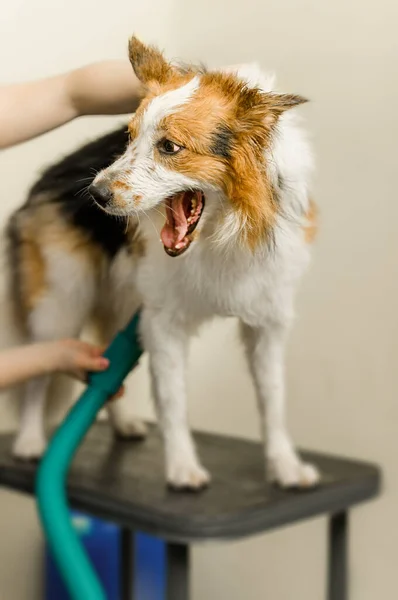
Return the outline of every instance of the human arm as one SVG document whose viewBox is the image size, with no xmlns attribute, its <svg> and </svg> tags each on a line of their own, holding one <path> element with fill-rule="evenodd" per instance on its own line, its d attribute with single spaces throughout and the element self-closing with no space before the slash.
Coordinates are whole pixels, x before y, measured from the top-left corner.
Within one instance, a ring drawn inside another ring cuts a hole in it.
<svg viewBox="0 0 398 600">
<path fill-rule="evenodd" d="M 128 61 L 116 60 L 96 63 L 50 78 L 18 84 L 0 86 L 0 149 L 28 140 L 64 124 L 80 116 L 98 114 L 124 114 L 134 112 L 142 96 L 141 85 Z"/>
</svg>

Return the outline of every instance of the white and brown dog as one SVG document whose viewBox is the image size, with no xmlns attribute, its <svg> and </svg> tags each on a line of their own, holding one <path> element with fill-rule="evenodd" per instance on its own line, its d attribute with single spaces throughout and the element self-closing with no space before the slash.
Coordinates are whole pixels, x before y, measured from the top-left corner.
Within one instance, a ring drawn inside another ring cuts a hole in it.
<svg viewBox="0 0 398 600">
<path fill-rule="evenodd" d="M 176 487 L 197 489 L 208 484 L 210 476 L 199 461 L 187 422 L 185 375 L 189 338 L 203 322 L 217 315 L 237 317 L 258 397 L 268 477 L 283 486 L 313 486 L 319 477 L 315 467 L 303 463 L 296 452 L 285 424 L 284 349 L 293 311 L 295 288 L 309 260 L 311 240 L 315 230 L 314 207 L 308 194 L 312 157 L 304 135 L 297 125 L 293 109 L 305 101 L 299 96 L 273 92 L 272 81 L 255 65 L 238 68 L 236 72 L 209 72 L 191 67 L 184 69 L 167 62 L 159 51 L 132 38 L 129 48 L 131 63 L 146 92 L 128 127 L 91 143 L 48 170 L 32 189 L 26 204 L 12 216 L 9 229 L 13 298 L 31 341 L 78 335 L 88 319 L 95 318 L 106 341 L 142 306 L 141 333 L 144 347 L 149 353 L 153 390 L 165 444 L 167 482 Z M 29 459 L 40 456 L 45 446 L 43 411 L 48 380 L 44 377 L 30 382 L 26 388 L 23 417 L 14 450 L 16 456 Z M 144 435 L 144 426 L 134 420 L 127 402 L 123 399 L 109 406 L 111 420 L 118 433 L 125 436 Z M 95 172 L 89 190 L 92 197 L 78 195 L 83 179 Z"/>
</svg>

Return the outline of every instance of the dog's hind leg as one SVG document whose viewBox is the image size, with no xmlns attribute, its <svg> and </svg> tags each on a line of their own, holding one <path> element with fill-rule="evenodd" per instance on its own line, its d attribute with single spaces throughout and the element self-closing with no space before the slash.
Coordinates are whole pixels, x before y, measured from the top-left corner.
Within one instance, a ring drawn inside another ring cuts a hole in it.
<svg viewBox="0 0 398 600">
<path fill-rule="evenodd" d="M 45 285 L 27 316 L 26 323 L 29 342 L 39 342 L 71 337 L 78 337 L 85 322 L 92 309 L 96 286 L 94 274 L 86 260 L 82 260 L 80 256 L 69 253 L 56 247 L 52 248 L 46 247 L 45 258 L 43 253 L 43 267 L 45 271 Z M 44 416 L 45 402 L 51 376 L 44 376 L 29 381 L 25 387 L 23 395 L 20 428 L 13 447 L 13 455 L 21 459 L 30 460 L 39 458 L 44 452 L 46 445 L 46 439 L 44 427 Z"/>
<path fill-rule="evenodd" d="M 13 451 L 14 456 L 22 460 L 33 460 L 39 458 L 43 454 L 46 447 L 46 439 L 44 431 L 44 405 L 50 380 L 50 376 L 43 376 L 31 380 L 25 385 L 22 402 L 22 411 L 18 434 L 14 442 Z"/>
</svg>

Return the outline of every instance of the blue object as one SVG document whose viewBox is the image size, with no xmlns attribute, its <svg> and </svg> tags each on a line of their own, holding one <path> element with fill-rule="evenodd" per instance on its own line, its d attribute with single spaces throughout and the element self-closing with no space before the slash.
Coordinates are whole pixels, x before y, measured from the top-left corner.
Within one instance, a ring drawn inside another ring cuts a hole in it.
<svg viewBox="0 0 398 600">
<path fill-rule="evenodd" d="M 73 512 L 71 516 L 72 524 L 79 539 L 91 561 L 103 587 L 107 600 L 120 600 L 120 528 L 115 525 L 78 512 Z M 64 584 L 55 561 L 49 548 L 47 548 L 46 557 L 45 600 L 71 600 Z"/>
<path fill-rule="evenodd" d="M 167 582 L 166 577 L 166 544 L 160 539 L 140 533 L 135 535 L 134 597 L 138 600 L 165 600 L 166 596 L 166 588 Z"/>
</svg>

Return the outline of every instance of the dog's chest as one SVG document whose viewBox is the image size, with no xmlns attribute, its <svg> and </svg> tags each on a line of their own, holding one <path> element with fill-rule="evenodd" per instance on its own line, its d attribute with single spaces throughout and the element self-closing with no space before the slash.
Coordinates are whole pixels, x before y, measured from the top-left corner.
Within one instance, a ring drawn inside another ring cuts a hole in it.
<svg viewBox="0 0 398 600">
<path fill-rule="evenodd" d="M 246 265 L 238 262 L 219 260 L 213 256 L 213 260 L 197 261 L 186 270 L 181 276 L 184 281 L 189 281 L 184 298 L 184 309 L 198 313 L 204 312 L 209 315 L 232 316 L 251 321 L 263 318 L 272 308 L 278 283 L 275 279 L 273 271 L 265 260 Z"/>
<path fill-rule="evenodd" d="M 231 316 L 238 317 L 250 324 L 256 325 L 262 322 L 268 317 L 282 317 L 289 308 L 294 277 L 289 264 L 283 257 L 262 257 L 252 258 L 205 252 L 192 252 L 187 257 L 173 259 L 162 254 L 162 249 L 158 247 L 155 252 L 148 255 L 139 269 L 138 283 L 144 302 L 162 310 L 182 313 L 195 322 L 215 316 Z"/>
</svg>

